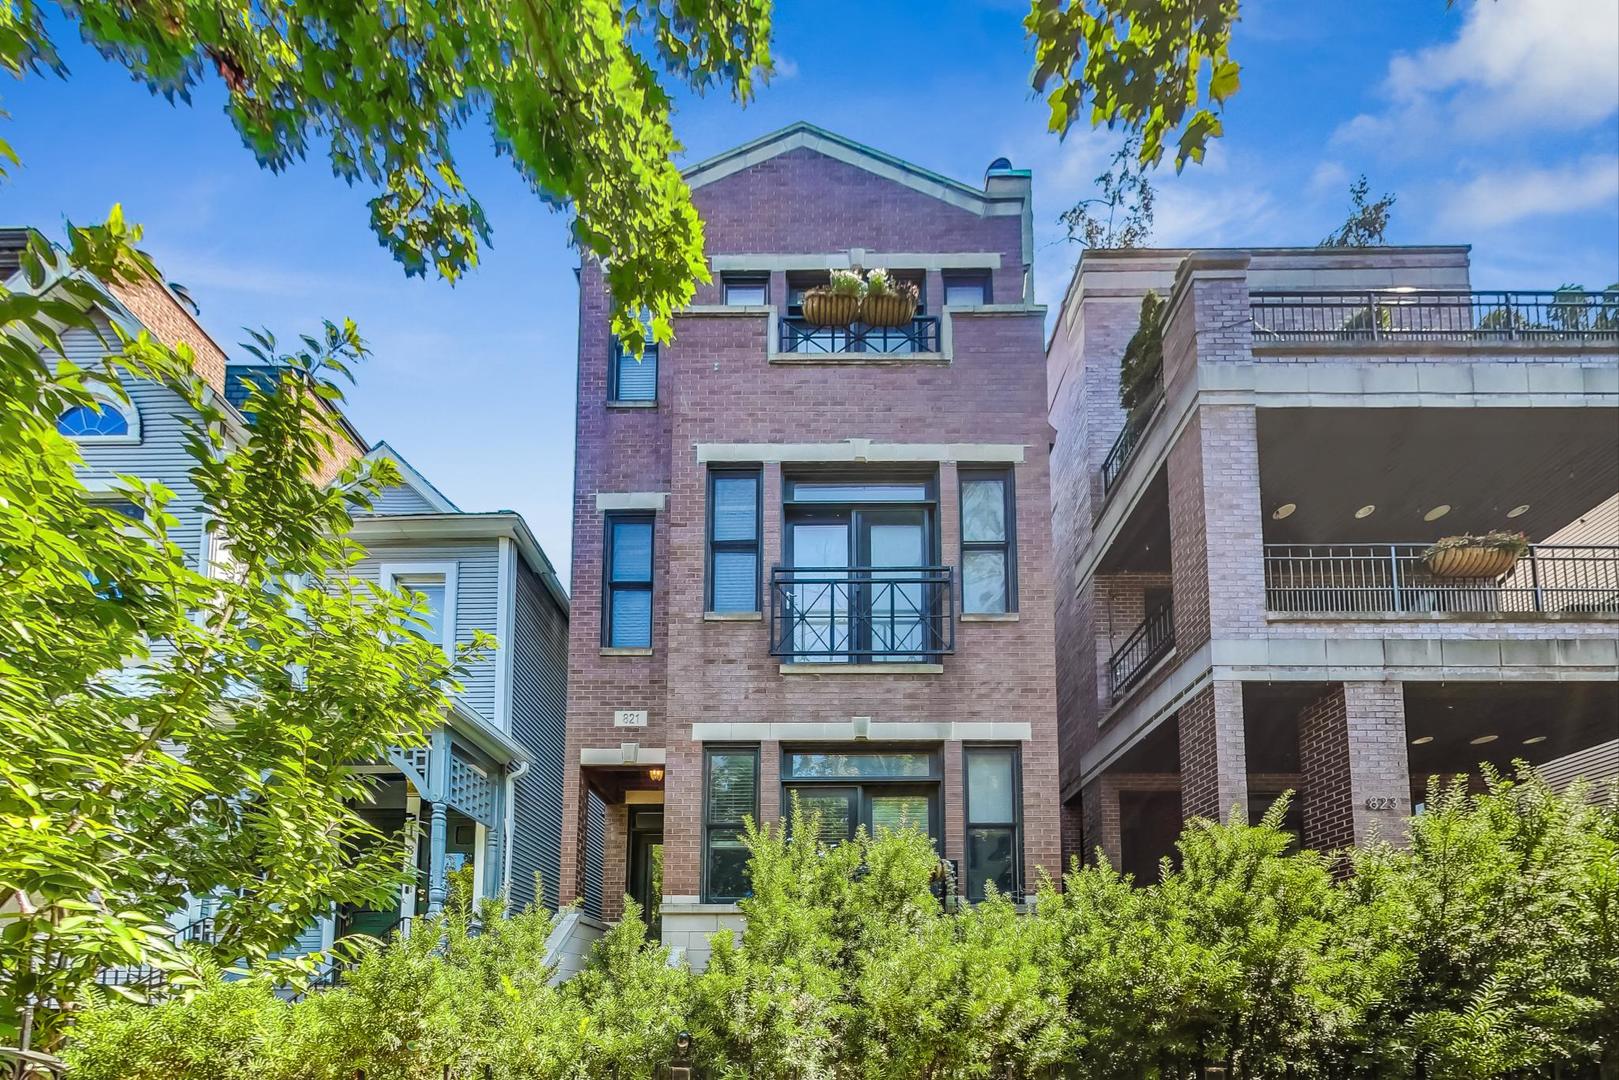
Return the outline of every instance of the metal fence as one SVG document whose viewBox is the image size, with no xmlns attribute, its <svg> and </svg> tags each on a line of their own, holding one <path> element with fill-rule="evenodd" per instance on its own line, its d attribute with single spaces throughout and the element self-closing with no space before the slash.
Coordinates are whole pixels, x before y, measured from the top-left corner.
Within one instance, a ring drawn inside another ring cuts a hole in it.
<svg viewBox="0 0 1619 1080">
<path fill-rule="evenodd" d="M 1561 613 L 1619 612 L 1619 546 L 1533 545 L 1510 571 L 1498 577 L 1476 578 L 1437 577 L 1429 570 L 1425 555 L 1429 545 L 1418 543 L 1314 545 L 1268 544 L 1265 548 L 1266 607 L 1270 612 L 1309 614 Z"/>
<path fill-rule="evenodd" d="M 950 653 L 954 650 L 953 570 L 946 566 L 907 568 L 857 567 L 775 567 L 771 579 L 771 654 L 796 660 L 823 662 L 924 662 Z"/>
<path fill-rule="evenodd" d="M 1163 388 L 1160 381 L 1148 397 L 1127 420 L 1102 464 L 1103 495 L 1110 493 L 1132 458 L 1135 451 L 1163 400 Z"/>
<path fill-rule="evenodd" d="M 1174 644 L 1174 630 L 1172 604 L 1164 603 L 1149 612 L 1143 621 L 1111 656 L 1108 667 L 1110 700 L 1116 702 L 1123 698 L 1152 668 L 1154 664 L 1171 650 Z"/>
<path fill-rule="evenodd" d="M 844 353 L 871 353 L 888 355 L 935 354 L 940 352 L 940 319 L 936 316 L 922 316 L 901 327 L 872 327 L 857 323 L 847 328 L 829 328 L 813 326 L 800 317 L 787 317 L 780 320 L 779 347 L 783 353 L 837 354 Z"/>
<path fill-rule="evenodd" d="M 1435 341 L 1619 342 L 1619 290 L 1589 291 L 1576 289 L 1530 292 L 1391 289 L 1363 291 L 1254 291 L 1249 295 L 1256 344 L 1272 341 L 1307 342 Z"/>
</svg>

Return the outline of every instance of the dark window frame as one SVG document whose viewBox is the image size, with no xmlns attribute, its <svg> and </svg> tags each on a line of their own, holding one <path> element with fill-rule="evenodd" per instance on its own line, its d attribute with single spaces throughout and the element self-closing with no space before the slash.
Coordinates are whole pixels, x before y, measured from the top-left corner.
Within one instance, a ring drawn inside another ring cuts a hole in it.
<svg viewBox="0 0 1619 1080">
<path fill-rule="evenodd" d="M 714 822 L 711 813 L 711 782 L 713 757 L 717 754 L 751 754 L 753 759 L 753 819 L 756 824 L 759 820 L 759 811 L 762 789 L 761 779 L 762 773 L 761 747 L 757 744 L 704 744 L 704 750 L 701 794 L 702 802 L 701 873 L 700 894 L 704 903 L 734 903 L 746 896 L 721 897 L 711 891 L 710 841 L 715 830 L 739 831 L 745 827 L 744 821 Z"/>
<path fill-rule="evenodd" d="M 981 298 L 979 305 L 993 304 L 993 273 L 987 269 L 967 269 L 965 270 L 946 270 L 941 272 L 941 301 L 944 306 L 949 306 L 949 290 L 954 285 L 975 285 L 981 287 Z"/>
<path fill-rule="evenodd" d="M 732 286 L 753 288 L 757 287 L 762 288 L 762 297 L 758 304 L 765 305 L 770 304 L 770 273 L 763 271 L 735 271 L 721 273 L 721 299 L 726 306 L 756 306 L 752 304 L 744 305 L 734 304 L 730 298 L 730 290 Z"/>
<path fill-rule="evenodd" d="M 744 467 L 708 469 L 707 502 L 705 517 L 705 613 L 719 613 L 714 605 L 714 558 L 716 552 L 746 552 L 751 550 L 754 556 L 754 577 L 753 606 L 745 612 L 727 612 L 733 614 L 762 611 L 763 499 L 763 466 L 748 466 Z M 752 540 L 715 540 L 714 528 L 715 488 L 717 479 L 748 477 L 755 482 L 754 534 Z"/>
<path fill-rule="evenodd" d="M 975 897 L 970 882 L 971 834 L 974 829 L 1006 829 L 1010 831 L 1013 866 L 1011 898 L 1021 897 L 1024 884 L 1023 847 L 1023 803 L 1021 757 L 1021 747 L 1015 744 L 982 743 L 965 745 L 962 752 L 963 849 L 962 886 L 969 902 L 979 902 L 985 897 L 981 888 Z M 998 755 L 1011 755 L 1013 821 L 974 820 L 970 774 L 970 758 L 976 753 L 992 753 Z"/>
<path fill-rule="evenodd" d="M 961 605 L 963 614 L 1012 614 L 1018 612 L 1018 590 L 1015 474 L 1011 467 L 968 467 L 958 469 L 958 534 L 960 538 L 961 574 Z M 1006 604 L 1004 612 L 980 612 L 967 610 L 966 555 L 973 551 L 1000 551 L 1004 553 Z M 1002 485 L 1005 538 L 1000 541 L 969 541 L 966 537 L 964 488 L 968 481 L 998 480 Z"/>
<path fill-rule="evenodd" d="M 870 835 L 873 829 L 868 789 L 878 795 L 885 792 L 924 791 L 929 795 L 929 816 L 927 831 L 941 857 L 944 849 L 943 817 L 944 813 L 944 785 L 943 750 L 937 746 L 827 743 L 782 745 L 780 752 L 780 814 L 784 823 L 790 824 L 792 789 L 798 787 L 822 787 L 830 789 L 851 789 L 855 795 L 855 811 L 851 823 L 851 832 L 864 825 Z M 842 776 L 808 777 L 793 775 L 790 768 L 792 754 L 804 753 L 880 754 L 885 752 L 927 754 L 929 761 L 929 773 L 925 776 Z"/>
<path fill-rule="evenodd" d="M 646 646 L 614 646 L 612 640 L 612 603 L 615 590 L 646 591 L 651 598 L 655 590 L 656 568 L 656 514 L 649 511 L 611 511 L 604 514 L 603 537 L 601 641 L 604 648 L 651 648 L 654 637 L 655 610 L 650 620 Z M 617 524 L 644 524 L 650 527 L 648 573 L 646 582 L 634 581 L 614 582 L 613 577 L 613 535 Z"/>
<path fill-rule="evenodd" d="M 658 382 L 660 355 L 658 343 L 649 339 L 645 343 L 642 357 L 639 363 L 652 363 L 652 397 L 620 398 L 620 365 L 626 362 L 635 363 L 634 358 L 624 350 L 622 342 L 618 337 L 614 336 L 610 347 L 607 400 L 609 404 L 639 404 L 650 403 L 655 405 L 658 401 Z"/>
</svg>

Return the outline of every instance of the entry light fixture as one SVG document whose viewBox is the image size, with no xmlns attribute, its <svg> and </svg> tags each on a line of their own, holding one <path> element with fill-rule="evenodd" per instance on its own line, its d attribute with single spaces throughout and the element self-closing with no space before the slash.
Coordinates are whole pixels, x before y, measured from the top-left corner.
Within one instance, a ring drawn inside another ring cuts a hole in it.
<svg viewBox="0 0 1619 1080">
<path fill-rule="evenodd" d="M 1283 520 L 1291 516 L 1297 509 L 1297 503 L 1289 502 L 1279 505 L 1273 512 L 1271 517 L 1275 520 Z"/>
<path fill-rule="evenodd" d="M 1521 741 L 1523 745 L 1533 745 L 1545 742 L 1548 736 L 1540 735 L 1527 738 Z"/>
<path fill-rule="evenodd" d="M 1424 514 L 1423 520 L 1429 522 L 1435 521 L 1445 516 L 1451 511 L 1452 507 L 1450 504 L 1439 504 Z"/>
<path fill-rule="evenodd" d="M 1422 736 L 1411 740 L 1411 745 L 1416 746 L 1426 745 L 1432 743 L 1434 740 L 1434 736 L 1428 735 L 1430 736 Z"/>
<path fill-rule="evenodd" d="M 1521 516 L 1530 509 L 1530 504 L 1521 504 L 1509 510 L 1506 516 L 1509 518 L 1516 518 Z"/>
<path fill-rule="evenodd" d="M 1375 512 L 1376 508 L 1375 504 L 1368 504 L 1361 507 L 1355 511 L 1354 516 L 1357 519 L 1363 519 L 1369 516 Z"/>
<path fill-rule="evenodd" d="M 653 782 L 662 781 L 664 777 L 664 769 L 660 767 L 654 767 L 649 769 L 648 775 Z"/>
<path fill-rule="evenodd" d="M 1497 740 L 1499 736 L 1494 734 L 1480 736 L 1470 740 L 1470 745 L 1482 745 L 1490 743 Z"/>
</svg>

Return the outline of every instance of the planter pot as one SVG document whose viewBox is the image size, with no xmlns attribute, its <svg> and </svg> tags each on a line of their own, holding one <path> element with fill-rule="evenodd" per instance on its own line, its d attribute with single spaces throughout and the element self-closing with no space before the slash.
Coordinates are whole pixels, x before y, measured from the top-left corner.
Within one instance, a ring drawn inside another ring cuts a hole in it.
<svg viewBox="0 0 1619 1080">
<path fill-rule="evenodd" d="M 859 297 L 850 295 L 837 295 L 828 291 L 812 290 L 805 293 L 802 302 L 802 314 L 805 322 L 812 326 L 822 328 L 843 328 L 853 323 L 859 314 L 861 301 Z"/>
<path fill-rule="evenodd" d="M 1429 572 L 1439 578 L 1497 578 L 1512 570 L 1520 556 L 1508 549 L 1479 547 L 1462 547 L 1442 550 L 1428 555 L 1425 561 Z"/>
<path fill-rule="evenodd" d="M 889 328 L 908 326 L 914 318 L 917 302 L 909 296 L 895 295 L 866 296 L 861 307 L 861 319 L 870 326 Z"/>
</svg>

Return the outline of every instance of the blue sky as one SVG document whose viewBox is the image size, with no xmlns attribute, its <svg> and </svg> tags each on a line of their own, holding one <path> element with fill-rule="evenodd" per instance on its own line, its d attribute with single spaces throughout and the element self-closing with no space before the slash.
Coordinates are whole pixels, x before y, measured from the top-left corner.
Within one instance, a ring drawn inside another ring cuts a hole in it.
<svg viewBox="0 0 1619 1080">
<path fill-rule="evenodd" d="M 367 229 L 364 191 L 332 178 L 323 159 L 276 176 L 260 170 L 226 120 L 217 83 L 186 107 L 154 97 L 82 45 L 65 25 L 58 38 L 73 74 L 2 85 L 5 133 L 26 165 L 0 193 L 0 222 L 56 228 L 64 218 L 89 223 L 120 200 L 170 278 L 189 287 L 212 334 L 229 348 L 247 325 L 290 335 L 330 318 L 354 317 L 375 351 L 347 408 L 368 439 L 387 439 L 465 509 L 518 509 L 566 575 L 571 508 L 577 257 L 567 246 L 564 220 L 529 193 L 476 129 L 458 140 L 463 167 L 496 232 L 478 271 L 456 286 L 405 277 Z M 1600 287 L 1619 278 L 1619 0 L 1461 0 L 1449 11 L 1442 0 L 1244 0 L 1234 48 L 1244 84 L 1225 114 L 1226 133 L 1203 166 L 1159 173 L 1158 245 L 1314 244 L 1342 220 L 1352 177 L 1366 171 L 1375 192 L 1397 192 L 1391 242 L 1473 244 L 1475 288 L 1552 288 L 1567 281 Z M 801 118 L 974 184 L 997 155 L 1035 171 L 1038 293 L 1057 302 L 1078 251 L 1064 241 L 1055 217 L 1088 190 L 1119 136 L 1078 130 L 1062 143 L 1045 131 L 1045 108 L 1026 88 L 1031 56 L 1020 29 L 1025 4 L 1007 0 L 890 3 L 778 0 L 774 49 L 780 74 L 745 111 L 722 95 L 681 99 L 675 125 L 693 161 Z"/>
</svg>

